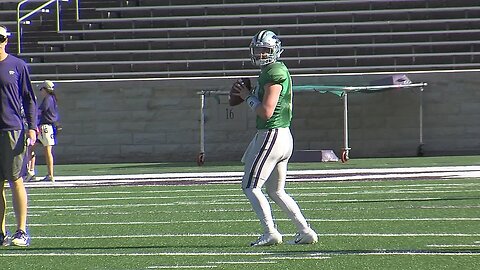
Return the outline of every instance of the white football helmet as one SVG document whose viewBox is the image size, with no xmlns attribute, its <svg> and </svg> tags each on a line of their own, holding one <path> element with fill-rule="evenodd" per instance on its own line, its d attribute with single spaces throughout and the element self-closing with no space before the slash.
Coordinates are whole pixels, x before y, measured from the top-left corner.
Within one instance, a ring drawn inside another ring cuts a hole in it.
<svg viewBox="0 0 480 270">
<path fill-rule="evenodd" d="M 252 63 L 257 66 L 263 66 L 277 61 L 283 51 L 281 47 L 281 41 L 274 32 L 267 30 L 260 30 L 252 39 L 250 46 L 250 54 Z"/>
</svg>

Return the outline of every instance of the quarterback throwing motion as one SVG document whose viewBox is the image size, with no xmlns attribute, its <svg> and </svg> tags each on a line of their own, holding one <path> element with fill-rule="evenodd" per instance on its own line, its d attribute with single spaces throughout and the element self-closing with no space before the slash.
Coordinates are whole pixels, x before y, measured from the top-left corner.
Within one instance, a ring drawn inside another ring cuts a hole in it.
<svg viewBox="0 0 480 270">
<path fill-rule="evenodd" d="M 269 197 L 285 212 L 295 225 L 298 231 L 294 239 L 288 242 L 292 244 L 312 244 L 318 241 L 317 234 L 310 228 L 299 207 L 292 197 L 285 192 L 285 186 L 288 162 L 293 150 L 293 139 L 289 128 L 292 117 L 292 81 L 287 67 L 281 62 L 277 61 L 283 51 L 280 40 L 273 31 L 263 30 L 255 35 L 250 44 L 250 50 L 251 60 L 253 64 L 260 67 L 261 72 L 257 80 L 257 86 L 251 90 L 242 83 L 238 83 L 234 85 L 235 94 L 243 99 L 256 115 L 256 124 L 257 132 L 246 150 L 242 160 L 245 164 L 242 186 L 243 191 L 249 200 L 264 229 L 264 233 L 254 242 L 250 244 L 254 246 L 266 246 L 282 243 L 282 236 L 275 226 L 270 205 L 262 190 L 263 185 Z"/>
</svg>

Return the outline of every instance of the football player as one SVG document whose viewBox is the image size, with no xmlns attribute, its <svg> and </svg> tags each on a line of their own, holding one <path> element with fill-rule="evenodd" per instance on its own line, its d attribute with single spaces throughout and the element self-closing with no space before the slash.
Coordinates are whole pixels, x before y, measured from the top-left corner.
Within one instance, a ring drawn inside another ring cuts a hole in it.
<svg viewBox="0 0 480 270">
<path fill-rule="evenodd" d="M 257 79 L 257 87 L 251 91 L 241 83 L 235 85 L 237 95 L 244 99 L 249 107 L 256 115 L 256 124 L 257 132 L 245 152 L 242 160 L 245 164 L 242 186 L 243 191 L 249 200 L 264 229 L 263 233 L 251 246 L 266 246 L 282 243 L 282 236 L 277 229 L 274 222 L 269 202 L 261 189 L 264 185 L 268 195 L 288 216 L 296 226 L 297 233 L 290 244 L 312 244 L 318 241 L 317 233 L 310 228 L 299 207 L 292 197 L 285 192 L 285 186 L 288 162 L 293 150 L 293 139 L 289 128 L 292 116 L 292 80 L 287 67 L 277 60 L 283 51 L 280 40 L 274 32 L 266 30 L 262 30 L 253 37 L 250 44 L 250 54 L 252 63 L 260 68 L 260 74 Z"/>
</svg>

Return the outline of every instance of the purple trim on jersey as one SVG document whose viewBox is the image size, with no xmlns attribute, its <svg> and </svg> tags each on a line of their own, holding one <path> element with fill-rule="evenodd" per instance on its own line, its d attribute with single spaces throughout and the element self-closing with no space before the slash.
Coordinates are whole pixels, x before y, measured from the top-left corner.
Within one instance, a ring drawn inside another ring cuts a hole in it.
<svg viewBox="0 0 480 270">
<path fill-rule="evenodd" d="M 24 61 L 11 55 L 7 55 L 6 59 L 0 62 L 0 130 L 20 130 L 24 129 L 24 122 L 26 122 L 29 129 L 36 129 L 37 117 L 36 98 L 30 81 L 28 67 Z"/>
<path fill-rule="evenodd" d="M 52 95 L 47 94 L 40 105 L 38 110 L 39 122 L 38 120 L 39 125 L 46 124 L 52 124 L 58 120 L 58 111 L 56 101 L 54 96 Z"/>
<path fill-rule="evenodd" d="M 273 130 L 269 130 L 267 135 L 259 152 L 252 166 L 250 173 L 248 182 L 246 187 L 249 188 L 256 188 L 258 184 L 258 181 L 266 161 L 268 158 L 275 144 L 278 134 L 278 129 L 271 129 Z M 260 160 L 261 156 L 262 158 L 262 153 L 266 153 L 261 161 L 261 163 Z M 269 142 L 273 132 L 273 137 L 271 140 L 270 145 Z M 255 178 L 255 180 L 252 187 L 252 179 Z M 256 170 L 257 165 L 258 167 L 259 161 L 261 165 Z"/>
</svg>

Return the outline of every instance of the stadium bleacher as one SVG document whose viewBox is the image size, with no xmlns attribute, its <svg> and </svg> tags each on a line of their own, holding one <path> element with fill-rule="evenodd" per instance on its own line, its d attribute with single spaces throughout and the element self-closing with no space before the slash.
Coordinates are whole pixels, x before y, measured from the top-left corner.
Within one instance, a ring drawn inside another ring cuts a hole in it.
<svg viewBox="0 0 480 270">
<path fill-rule="evenodd" d="M 293 73 L 324 73 L 456 69 L 480 68 L 478 49 L 480 45 L 480 1 L 409 0 L 401 1 L 387 0 L 287 1 L 223 0 L 189 1 L 107 0 L 78 0 L 80 20 L 76 20 L 75 1 L 61 2 L 61 30 L 57 32 L 55 12 L 38 14 L 31 18 L 32 24 L 22 26 L 22 51 L 19 56 L 29 62 L 34 79 L 59 79 L 212 76 L 252 74 L 254 69 L 250 64 L 248 46 L 250 39 L 259 29 L 266 28 L 273 30 L 281 37 L 285 50 L 283 58 Z M 1 2 L 0 24 L 5 24 L 16 35 L 16 2 Z M 9 52 L 15 53 L 16 39 L 11 37 Z M 35 5 L 36 1 L 25 8 L 32 9 Z"/>
</svg>

